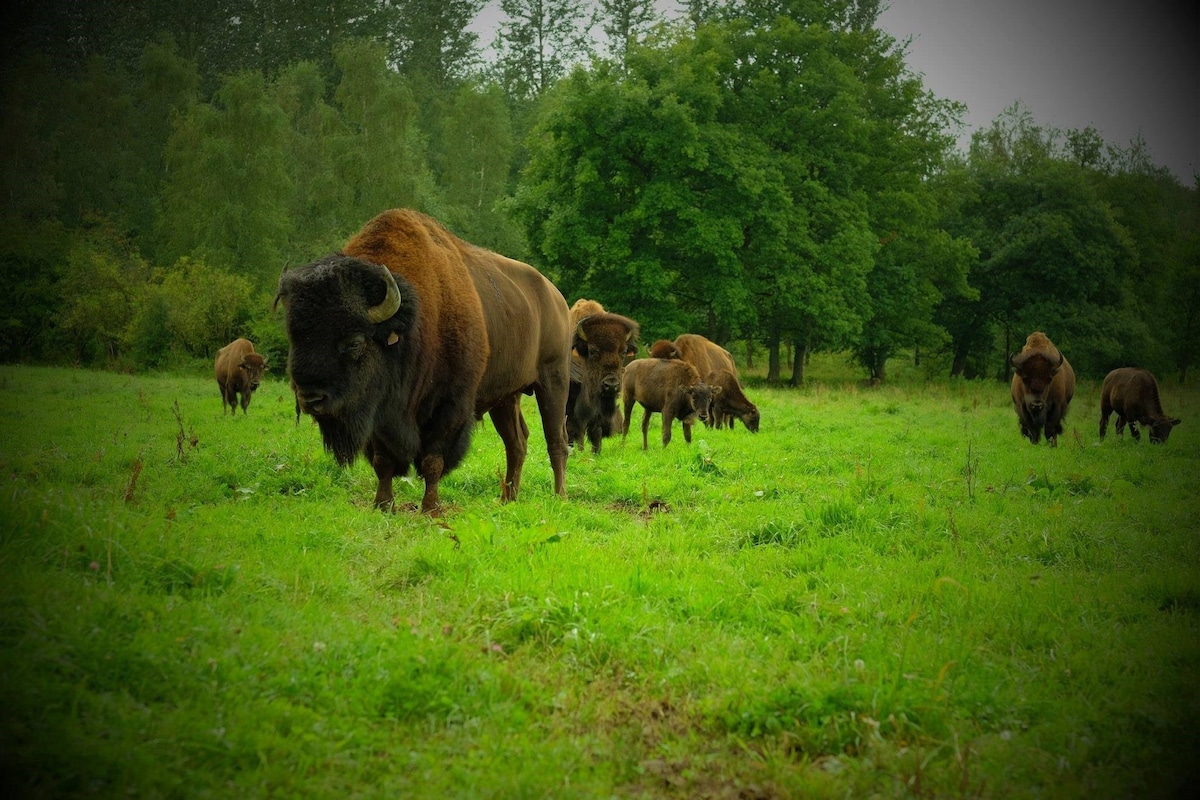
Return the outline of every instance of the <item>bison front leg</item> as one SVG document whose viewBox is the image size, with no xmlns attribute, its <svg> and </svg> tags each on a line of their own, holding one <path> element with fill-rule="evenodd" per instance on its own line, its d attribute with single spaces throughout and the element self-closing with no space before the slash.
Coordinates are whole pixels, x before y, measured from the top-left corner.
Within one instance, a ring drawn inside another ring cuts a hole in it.
<svg viewBox="0 0 1200 800">
<path fill-rule="evenodd" d="M 504 399 L 490 410 L 489 415 L 504 444 L 506 456 L 506 473 L 500 499 L 504 502 L 515 500 L 519 492 L 522 471 L 527 452 L 528 429 L 520 410 L 520 393 Z M 564 459 L 565 459 L 565 428 L 561 433 Z"/>
<path fill-rule="evenodd" d="M 382 446 L 373 441 L 368 443 L 365 449 L 365 454 L 377 476 L 377 489 L 374 501 L 374 508 L 387 512 L 394 510 L 393 478 L 396 472 L 396 462 Z"/>
<path fill-rule="evenodd" d="M 1130 434 L 1135 441 L 1140 441 L 1140 431 L 1136 420 L 1130 419 L 1128 423 Z"/>
<path fill-rule="evenodd" d="M 432 453 L 424 456 L 420 463 L 420 473 L 425 483 L 425 490 L 422 500 L 421 512 L 435 516 L 439 515 L 441 510 L 438 488 L 442 476 L 444 472 L 444 459 L 440 454 Z"/>
<path fill-rule="evenodd" d="M 673 414 L 665 408 L 662 412 L 663 431 L 662 434 L 662 443 L 665 448 L 668 445 L 672 436 L 672 429 L 674 418 Z M 687 435 L 685 432 L 685 439 Z"/>
</svg>

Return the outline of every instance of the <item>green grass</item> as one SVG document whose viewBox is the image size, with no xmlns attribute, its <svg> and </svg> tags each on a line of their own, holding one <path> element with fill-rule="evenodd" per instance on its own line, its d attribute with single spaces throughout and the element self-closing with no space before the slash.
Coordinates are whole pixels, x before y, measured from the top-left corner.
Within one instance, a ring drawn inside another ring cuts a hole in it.
<svg viewBox="0 0 1200 800">
<path fill-rule="evenodd" d="M 0 384 L 0 768 L 9 796 L 265 797 L 1130 797 L 1170 796 L 1191 785 L 1200 710 L 1200 391 L 1164 385 L 1164 405 L 1184 422 L 1162 448 L 1112 437 L 1099 444 L 1097 386 L 1082 383 L 1057 450 L 1021 440 L 1005 385 L 903 379 L 873 390 L 839 377 L 798 390 L 748 388 L 762 412 L 762 433 L 696 430 L 696 442 L 640 450 L 640 409 L 629 441 L 607 440 L 602 455 L 572 454 L 566 502 L 552 495 L 550 472 L 531 401 L 525 410 L 533 435 L 519 502 L 498 503 L 503 448 L 489 422 L 479 425 L 468 459 L 442 483 L 445 518 L 373 512 L 374 475 L 365 463 L 339 470 L 307 418 L 295 426 L 291 394 L 278 378 L 263 384 L 245 416 L 224 416 L 213 380 L 3 366 Z M 419 503 L 421 485 L 398 483 L 398 503 Z"/>
</svg>

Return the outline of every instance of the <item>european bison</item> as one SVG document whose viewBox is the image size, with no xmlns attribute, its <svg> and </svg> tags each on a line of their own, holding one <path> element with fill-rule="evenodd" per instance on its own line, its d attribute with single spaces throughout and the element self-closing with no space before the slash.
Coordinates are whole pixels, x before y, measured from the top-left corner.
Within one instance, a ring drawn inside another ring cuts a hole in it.
<svg viewBox="0 0 1200 800">
<path fill-rule="evenodd" d="M 719 369 L 726 369 L 737 377 L 738 373 L 732 355 L 726 350 L 705 337 L 698 334 L 685 333 L 676 338 L 675 343 L 681 359 L 693 365 L 702 376 L 706 376 Z"/>
<path fill-rule="evenodd" d="M 560 292 L 534 268 L 464 242 L 429 217 L 410 210 L 393 209 L 376 216 L 339 251 L 281 275 L 277 299 L 284 301 L 289 345 L 288 370 L 302 409 L 317 421 L 325 446 L 343 466 L 351 463 L 364 452 L 379 478 L 374 504 L 385 511 L 394 505 L 393 478 L 414 466 L 426 485 L 420 509 L 431 514 L 439 511 L 438 481 L 458 464 L 468 449 L 475 420 L 488 412 L 504 444 L 507 464 L 501 498 L 508 502 L 518 495 L 529 433 L 519 405 L 522 392 L 536 396 L 558 495 L 565 495 L 565 408 L 570 372 L 568 309 Z"/>
<path fill-rule="evenodd" d="M 252 343 L 244 338 L 238 338 L 218 351 L 214 366 L 215 376 L 221 392 L 223 415 L 227 406 L 235 416 L 240 396 L 240 405 L 244 415 L 246 412 L 254 391 L 258 389 L 267 366 L 265 358 L 256 352 Z"/>
<path fill-rule="evenodd" d="M 596 301 L 580 299 L 570 309 L 570 322 L 573 330 L 572 339 L 571 383 L 567 403 L 566 420 L 568 445 L 582 444 L 585 437 L 590 441 L 593 453 L 599 454 L 603 439 L 624 428 L 624 421 L 617 404 L 624 366 L 628 358 L 637 352 L 638 324 L 623 316 L 606 312 Z"/>
<path fill-rule="evenodd" d="M 649 353 L 649 357 L 653 358 L 668 359 L 680 359 L 682 356 L 677 346 L 670 340 L 661 339 L 656 341 L 650 346 Z"/>
<path fill-rule="evenodd" d="M 1182 420 L 1168 417 L 1162 411 L 1157 382 L 1152 373 L 1144 369 L 1126 367 L 1113 370 L 1104 379 L 1101 389 L 1101 412 L 1099 434 L 1101 441 L 1105 436 L 1110 415 L 1114 410 L 1117 416 L 1116 429 L 1118 436 L 1123 435 L 1125 425 L 1128 424 L 1132 437 L 1140 441 L 1139 423 L 1150 427 L 1150 442 L 1155 443 L 1166 443 L 1173 428 Z"/>
<path fill-rule="evenodd" d="M 733 373 L 724 368 L 713 372 L 706 377 L 706 382 L 720 391 L 713 399 L 710 417 L 715 427 L 719 429 L 727 425 L 731 430 L 734 426 L 734 419 L 740 419 L 750 432 L 757 433 L 759 429 L 760 414 L 756 406 L 746 397 L 739 381 Z"/>
<path fill-rule="evenodd" d="M 684 361 L 653 358 L 633 360 L 625 369 L 622 390 L 625 422 L 624 433 L 628 433 L 632 409 L 635 401 L 645 409 L 642 423 L 643 449 L 648 449 L 648 430 L 651 413 L 661 413 L 663 426 L 662 442 L 664 447 L 670 442 L 672 421 L 677 418 L 681 421 L 686 442 L 691 443 L 691 428 L 697 418 L 703 420 L 707 418 L 713 396 L 721 391 L 703 382 L 694 367 Z"/>
<path fill-rule="evenodd" d="M 1075 376 L 1070 364 L 1052 342 L 1041 331 L 1030 334 L 1021 351 L 1012 355 L 1011 361 L 1014 371 L 1011 386 L 1011 394 L 1021 431 L 1033 444 L 1037 444 L 1043 429 L 1050 446 L 1056 446 L 1058 436 L 1063 430 L 1063 423 L 1075 390 Z"/>
<path fill-rule="evenodd" d="M 726 424 L 732 429 L 734 417 L 740 418 L 749 430 L 757 432 L 760 418 L 758 410 L 746 397 L 731 353 L 703 336 L 696 334 L 681 334 L 675 341 L 678 357 L 693 365 L 708 383 L 721 386 L 722 390 L 720 398 L 714 400 L 713 413 L 705 424 L 719 428 Z M 718 382 L 714 384 L 714 375 L 719 375 Z"/>
</svg>

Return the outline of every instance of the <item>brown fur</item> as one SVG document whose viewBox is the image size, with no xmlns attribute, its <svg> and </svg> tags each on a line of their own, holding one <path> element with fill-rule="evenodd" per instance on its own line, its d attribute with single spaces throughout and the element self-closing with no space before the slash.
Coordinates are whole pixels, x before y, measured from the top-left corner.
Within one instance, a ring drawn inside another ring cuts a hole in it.
<svg viewBox="0 0 1200 800">
<path fill-rule="evenodd" d="M 245 414 L 253 394 L 260 384 L 263 374 L 268 368 L 264 357 L 256 352 L 252 343 L 244 338 L 239 338 L 219 350 L 215 360 L 214 371 L 222 396 L 222 410 L 226 413 L 226 405 L 235 415 L 238 404 L 238 395 L 241 394 L 240 405 L 244 415 Z"/>
<path fill-rule="evenodd" d="M 532 267 L 459 240 L 431 218 L 413 211 L 396 209 L 379 214 L 348 242 L 343 251 L 283 275 L 278 296 L 288 305 L 289 369 L 301 407 L 318 421 L 327 447 L 345 464 L 364 452 L 377 473 L 376 507 L 393 507 L 393 477 L 414 465 L 426 484 L 421 509 L 434 514 L 439 508 L 438 483 L 466 453 L 475 420 L 487 412 L 505 444 L 506 464 L 502 500 L 517 499 L 529 432 L 520 409 L 521 393 L 536 395 L 558 495 L 565 495 L 565 447 L 564 414 L 569 378 L 568 307 L 557 289 Z M 365 318 L 366 307 L 381 302 L 386 283 L 372 265 L 382 265 L 393 274 L 403 301 L 394 316 L 373 325 Z"/>
<path fill-rule="evenodd" d="M 654 342 L 649 349 L 649 357 L 653 358 L 668 359 L 678 359 L 682 358 L 681 354 L 675 343 L 669 340 L 662 339 Z"/>
<path fill-rule="evenodd" d="M 624 419 L 615 401 L 619 394 L 624 366 L 630 356 L 636 354 L 639 329 L 636 322 L 620 315 L 609 313 L 596 301 L 580 299 L 572 307 L 572 347 L 571 386 L 567 404 L 567 444 L 581 444 L 586 436 L 595 454 L 600 453 L 603 439 L 624 428 Z"/>
<path fill-rule="evenodd" d="M 1155 443 L 1166 443 L 1173 428 L 1182 421 L 1163 414 L 1157 383 L 1152 373 L 1144 369 L 1126 367 L 1113 370 L 1105 377 L 1101 389 L 1101 413 L 1099 431 L 1100 440 L 1104 440 L 1110 415 L 1115 412 L 1117 416 L 1116 429 L 1118 436 L 1122 436 L 1127 423 L 1132 437 L 1140 441 L 1139 423 L 1150 427 L 1150 442 Z"/>
<path fill-rule="evenodd" d="M 726 369 L 738 378 L 738 372 L 731 354 L 723 348 L 699 334 L 684 333 L 677 337 L 675 344 L 683 360 L 693 365 L 702 376 L 706 376 L 717 370 Z"/>
<path fill-rule="evenodd" d="M 1050 446 L 1056 446 L 1058 437 L 1063 431 L 1063 423 L 1075 390 L 1075 376 L 1070 364 L 1053 343 L 1041 331 L 1030 334 L 1022 350 L 1010 357 L 1014 372 L 1011 385 L 1011 395 L 1022 435 L 1036 445 L 1043 431 Z"/>
<path fill-rule="evenodd" d="M 622 388 L 625 423 L 624 434 L 628 433 L 632 409 L 635 401 L 645 409 L 642 423 L 643 449 L 648 449 L 648 431 L 651 413 L 661 413 L 663 427 L 662 440 L 664 448 L 670 443 L 672 422 L 677 418 L 681 421 L 686 442 L 691 443 L 691 428 L 697 418 L 702 420 L 708 417 L 713 396 L 721 392 L 702 381 L 694 367 L 684 361 L 652 358 L 636 359 L 626 367 Z"/>
<path fill-rule="evenodd" d="M 757 408 L 745 395 L 742 387 L 736 376 L 727 370 L 721 369 L 708 374 L 705 381 L 715 388 L 719 388 L 721 392 L 713 399 L 710 419 L 717 429 L 728 426 L 731 430 L 734 426 L 734 419 L 740 419 L 749 431 L 756 434 L 759 430 L 760 414 Z"/>
</svg>

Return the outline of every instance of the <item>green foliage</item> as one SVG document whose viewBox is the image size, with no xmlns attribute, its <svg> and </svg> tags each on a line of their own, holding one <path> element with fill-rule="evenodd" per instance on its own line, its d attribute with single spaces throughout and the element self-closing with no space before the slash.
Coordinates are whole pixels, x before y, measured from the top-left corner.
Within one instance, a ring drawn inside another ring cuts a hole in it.
<svg viewBox="0 0 1200 800">
<path fill-rule="evenodd" d="M 374 473 L 366 463 L 337 468 L 309 419 L 295 425 L 288 382 L 269 373 L 246 416 L 223 416 L 213 379 L 12 366 L 0 368 L 0 465 L 8 479 L 0 503 L 0 739 L 6 776 L 28 792 L 58 796 L 223 794 L 457 796 L 897 796 L 981 794 L 1001 796 L 1171 795 L 1193 772 L 1189 747 L 1200 658 L 1194 632 L 1200 587 L 1196 547 L 1200 432 L 1184 424 L 1164 447 L 1097 437 L 1098 387 L 1083 380 L 1058 449 L 1021 440 L 1004 386 L 929 379 L 894 361 L 888 387 L 861 391 L 846 360 L 816 356 L 806 390 L 748 388 L 763 417 L 763 432 L 698 429 L 695 442 L 646 451 L 614 438 L 600 457 L 576 452 L 568 465 L 569 500 L 554 497 L 536 413 L 525 403 L 532 439 L 520 500 L 500 505 L 495 474 L 504 454 L 496 431 L 481 424 L 465 461 L 443 481 L 444 517 L 373 511 Z M 1163 386 L 1164 406 L 1187 421 L 1200 413 L 1195 387 Z M 415 501 L 421 488 L 401 479 L 396 490 Z"/>
</svg>

